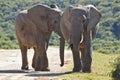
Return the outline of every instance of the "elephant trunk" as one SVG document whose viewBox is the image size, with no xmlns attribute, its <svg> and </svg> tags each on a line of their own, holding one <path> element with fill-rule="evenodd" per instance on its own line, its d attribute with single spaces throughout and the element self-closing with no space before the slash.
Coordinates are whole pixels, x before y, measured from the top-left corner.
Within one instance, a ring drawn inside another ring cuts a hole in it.
<svg viewBox="0 0 120 80">
<path fill-rule="evenodd" d="M 65 41 L 63 37 L 61 38 L 60 39 L 60 59 L 61 63 L 60 66 L 62 67 L 64 64 L 64 51 Z"/>
</svg>

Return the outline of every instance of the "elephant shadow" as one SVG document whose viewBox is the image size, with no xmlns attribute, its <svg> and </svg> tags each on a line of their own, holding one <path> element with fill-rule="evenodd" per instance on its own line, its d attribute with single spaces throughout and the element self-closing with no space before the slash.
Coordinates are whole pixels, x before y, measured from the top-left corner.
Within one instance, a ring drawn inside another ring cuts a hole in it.
<svg viewBox="0 0 120 80">
<path fill-rule="evenodd" d="M 71 71 L 67 72 L 43 72 L 39 71 L 27 70 L 0 70 L 0 74 L 17 74 L 15 73 L 19 74 L 17 73 L 22 74 L 24 74 L 25 72 L 25 76 L 37 77 L 42 76 L 47 77 L 52 76 L 53 77 L 62 75 L 66 74 L 70 74 L 74 72 Z"/>
<path fill-rule="evenodd" d="M 29 73 L 27 71 L 21 70 L 0 70 L 0 73 L 4 73 L 2 74 L 7 73 Z"/>
<path fill-rule="evenodd" d="M 33 73 L 25 75 L 26 76 L 38 77 L 41 76 L 46 77 L 53 76 L 51 77 L 60 76 L 66 74 L 71 74 L 73 72 L 60 72 L 62 73 L 56 72 L 44 72 L 46 73 L 42 72 L 37 74 L 35 73 Z"/>
</svg>

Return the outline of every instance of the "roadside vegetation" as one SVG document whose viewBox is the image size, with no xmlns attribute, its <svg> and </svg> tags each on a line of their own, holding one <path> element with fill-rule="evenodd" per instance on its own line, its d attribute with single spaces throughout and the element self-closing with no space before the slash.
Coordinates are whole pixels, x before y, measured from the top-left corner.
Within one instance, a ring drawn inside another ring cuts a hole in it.
<svg viewBox="0 0 120 80">
<path fill-rule="evenodd" d="M 114 64 L 113 65 L 114 69 L 113 67 L 112 73 L 112 77 L 116 80 L 119 80 L 120 78 L 120 54 L 115 60 Z"/>
<path fill-rule="evenodd" d="M 59 77 L 60 79 L 65 80 L 111 80 L 115 79 L 113 77 L 113 75 L 118 78 L 118 80 L 120 79 L 120 73 L 119 75 L 120 71 L 119 73 L 120 69 L 120 68 L 119 66 L 119 70 L 115 67 L 113 67 L 114 62 L 119 55 L 117 54 L 102 54 L 97 52 L 93 52 L 93 57 L 92 68 L 92 72 L 90 73 L 83 73 L 81 72 L 71 73 L 71 71 L 73 67 L 72 61 L 71 63 L 72 64 L 67 67 L 67 70 L 65 70 L 65 74 Z M 115 70 L 116 70 L 112 75 L 111 71 Z M 120 64 L 119 65 L 120 67 Z"/>
</svg>

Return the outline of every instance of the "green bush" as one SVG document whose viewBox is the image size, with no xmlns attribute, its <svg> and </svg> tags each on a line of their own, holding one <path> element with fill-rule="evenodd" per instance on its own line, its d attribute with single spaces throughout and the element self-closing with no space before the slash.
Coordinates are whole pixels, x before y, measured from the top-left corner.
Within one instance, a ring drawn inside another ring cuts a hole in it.
<svg viewBox="0 0 120 80">
<path fill-rule="evenodd" d="M 93 50 L 98 51 L 96 52 L 107 54 L 112 54 L 110 53 L 115 54 L 113 53 L 117 54 L 120 54 L 120 41 L 115 39 L 109 38 L 108 38 L 104 40 L 98 39 L 96 38 L 93 42 Z"/>
<path fill-rule="evenodd" d="M 59 36 L 57 36 L 57 34 L 53 32 L 50 39 L 49 44 L 49 45 L 54 46 L 52 45 L 57 46 L 58 46 L 60 41 L 59 40 Z"/>
<path fill-rule="evenodd" d="M 120 55 L 115 61 L 114 65 L 113 63 L 114 70 L 112 72 L 112 76 L 115 80 L 119 80 L 120 78 Z"/>
</svg>

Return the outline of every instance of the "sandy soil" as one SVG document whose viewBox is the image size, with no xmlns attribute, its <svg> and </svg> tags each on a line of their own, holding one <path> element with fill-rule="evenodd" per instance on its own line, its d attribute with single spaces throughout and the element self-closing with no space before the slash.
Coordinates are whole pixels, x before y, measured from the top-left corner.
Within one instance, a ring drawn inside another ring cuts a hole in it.
<svg viewBox="0 0 120 80">
<path fill-rule="evenodd" d="M 59 48 L 53 47 L 49 47 L 47 53 L 49 62 L 49 66 L 51 71 L 49 72 L 34 71 L 34 70 L 31 66 L 31 65 L 33 54 L 34 51 L 32 49 L 28 50 L 29 67 L 30 70 L 23 70 L 19 69 L 21 68 L 21 53 L 19 49 L 15 50 L 0 50 L 0 80 L 59 80 L 58 76 L 63 75 L 65 72 L 65 68 L 70 64 L 71 64 L 72 55 L 70 50 L 68 51 L 69 50 L 65 50 L 65 65 L 62 67 L 60 67 L 59 51 Z"/>
</svg>

